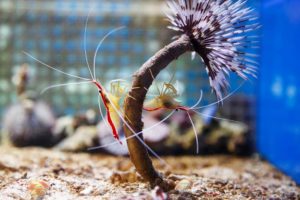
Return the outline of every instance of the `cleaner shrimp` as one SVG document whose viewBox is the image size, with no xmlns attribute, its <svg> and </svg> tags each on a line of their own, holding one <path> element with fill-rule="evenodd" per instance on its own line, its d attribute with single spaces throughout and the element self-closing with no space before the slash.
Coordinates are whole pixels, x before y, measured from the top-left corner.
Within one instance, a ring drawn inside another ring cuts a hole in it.
<svg viewBox="0 0 300 200">
<path fill-rule="evenodd" d="M 75 75 L 67 73 L 51 66 L 39 60 L 27 52 L 23 51 L 23 53 L 43 65 L 49 68 L 66 75 L 70 77 L 79 79 L 84 81 L 71 83 L 53 85 L 42 90 L 42 94 L 43 93 L 50 89 L 65 86 L 77 84 L 77 85 L 87 83 L 92 83 L 97 87 L 98 91 L 103 103 L 106 110 L 108 123 L 112 131 L 114 138 L 119 141 L 119 136 L 114 122 L 111 116 L 111 113 L 114 112 L 113 107 L 111 106 L 114 102 L 109 100 L 108 95 L 108 94 L 102 84 L 98 81 L 97 80 L 95 69 L 96 61 L 96 56 L 99 49 L 104 40 L 110 35 L 115 32 L 119 30 L 125 28 L 123 27 L 119 27 L 115 29 L 114 29 L 105 35 L 99 43 L 96 49 L 94 56 L 93 69 L 93 74 L 92 72 L 87 58 L 86 47 L 86 29 L 88 20 L 86 20 L 86 23 L 84 35 L 84 44 L 85 50 L 84 48 L 87 65 L 91 76 L 91 79 L 82 77 Z"/>
<path fill-rule="evenodd" d="M 203 112 L 198 111 L 198 110 L 209 107 L 217 105 L 221 103 L 230 97 L 235 93 L 243 86 L 244 82 L 241 83 L 237 88 L 227 95 L 217 101 L 206 105 L 200 106 L 199 105 L 201 102 L 203 95 L 203 91 L 200 92 L 200 96 L 196 103 L 190 107 L 182 106 L 178 100 L 176 100 L 180 95 L 178 92 L 178 88 L 173 85 L 172 83 L 174 79 L 174 74 L 169 81 L 164 83 L 160 89 L 154 78 L 154 85 L 159 95 L 147 95 L 152 97 L 149 101 L 146 101 L 143 107 L 144 110 L 150 112 L 161 110 L 167 110 L 172 111 L 158 123 L 152 126 L 147 128 L 140 132 L 134 134 L 134 135 L 121 139 L 121 141 L 125 141 L 131 138 L 136 137 L 144 132 L 153 128 L 168 120 L 176 111 L 182 111 L 186 112 L 189 119 L 191 123 L 195 137 L 196 143 L 196 149 L 197 155 L 199 152 L 199 145 L 197 132 L 196 127 L 192 119 L 190 112 L 193 112 L 200 116 L 207 118 L 213 118 L 219 120 L 223 120 L 235 122 L 240 123 L 240 122 L 228 119 L 213 116 L 209 113 Z M 117 144 L 117 142 L 112 142 L 107 144 L 100 146 L 89 148 L 89 150 L 94 150 L 103 148 L 111 146 Z M 153 77 L 151 70 L 148 71 L 150 72 L 153 79 Z"/>
<path fill-rule="evenodd" d="M 191 107 L 183 106 L 182 107 L 181 103 L 175 99 L 179 97 L 178 90 L 172 83 L 174 78 L 174 74 L 169 81 L 170 82 L 164 82 L 162 87 L 160 90 L 156 82 L 154 82 L 154 85 L 155 83 L 158 94 L 159 95 L 153 96 L 155 97 L 150 100 L 145 102 L 143 109 L 146 111 L 151 112 L 159 110 L 169 110 L 182 111 L 186 112 L 192 126 L 194 132 L 196 144 L 196 152 L 198 155 L 199 151 L 199 145 L 198 136 L 197 132 L 196 127 L 192 119 L 190 112 L 193 112 L 200 116 L 212 118 L 220 120 L 224 120 L 238 122 L 233 120 L 212 116 L 208 114 L 202 113 L 198 111 L 199 109 L 208 107 L 221 103 L 226 99 L 236 92 L 243 84 L 243 83 L 235 90 L 223 98 L 215 102 L 208 105 L 202 106 L 198 106 L 201 102 L 203 96 L 203 92 L 201 90 L 200 95 L 200 96 L 197 102 L 192 106 Z M 151 70 L 149 70 L 150 75 L 151 74 L 153 81 L 155 80 Z"/>
<path fill-rule="evenodd" d="M 118 143 L 123 144 L 119 137 L 117 126 L 119 123 L 120 118 L 126 126 L 134 133 L 133 137 L 137 137 L 140 142 L 148 149 L 150 153 L 157 158 L 166 165 L 168 164 L 144 142 L 139 136 L 142 132 L 136 133 L 125 120 L 123 116 L 123 113 L 119 111 L 120 107 L 118 100 L 120 100 L 120 97 L 106 91 L 103 85 L 97 80 L 96 73 L 96 59 L 98 51 L 104 41 L 107 37 L 121 29 L 126 28 L 123 26 L 119 27 L 112 30 L 105 35 L 98 44 L 94 53 L 93 62 L 93 73 L 90 66 L 87 55 L 86 47 L 86 43 L 87 27 L 89 15 L 88 16 L 85 23 L 84 36 L 84 51 L 85 59 L 91 78 L 87 78 L 65 72 L 61 70 L 49 65 L 38 59 L 29 53 L 25 51 L 22 52 L 32 59 L 44 66 L 59 73 L 66 75 L 66 76 L 80 80 L 81 81 L 66 83 L 52 85 L 43 89 L 41 93 L 43 93 L 51 89 L 56 88 L 72 85 L 91 84 L 91 83 L 95 85 L 97 89 L 99 94 L 98 98 L 99 102 L 98 102 L 100 114 L 104 121 L 110 128 L 114 137 Z M 104 105 L 106 113 L 106 121 L 103 113 L 101 109 L 100 100 Z M 118 95 L 125 94 L 125 90 L 118 90 Z M 111 88 L 111 90 L 120 89 L 117 85 L 116 88 Z M 150 129 L 158 124 L 156 124 L 148 128 Z"/>
</svg>

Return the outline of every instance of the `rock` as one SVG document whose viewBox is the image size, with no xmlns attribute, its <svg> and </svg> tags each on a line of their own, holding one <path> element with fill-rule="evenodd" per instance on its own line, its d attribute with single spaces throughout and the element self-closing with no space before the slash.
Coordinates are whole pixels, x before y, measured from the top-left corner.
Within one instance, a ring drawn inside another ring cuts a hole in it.
<svg viewBox="0 0 300 200">
<path fill-rule="evenodd" d="M 184 191 L 185 190 L 191 189 L 192 185 L 193 185 L 192 181 L 187 179 L 184 179 L 180 181 L 176 184 L 175 189 L 176 190 Z"/>
<path fill-rule="evenodd" d="M 10 107 L 4 116 L 3 129 L 8 134 L 8 138 L 12 144 L 19 147 L 30 146 L 52 146 L 56 141 L 56 139 L 52 133 L 52 129 L 55 123 L 55 118 L 49 106 L 45 103 L 40 101 L 36 101 L 31 99 L 25 99 L 21 101 L 21 102 Z"/>
<path fill-rule="evenodd" d="M 85 188 L 84 190 L 80 191 L 80 195 L 90 195 L 93 191 L 94 190 L 93 187 L 90 186 L 90 187 Z"/>
<path fill-rule="evenodd" d="M 65 139 L 55 146 L 56 149 L 66 151 L 85 151 L 90 147 L 95 145 L 95 142 L 98 136 L 96 127 L 92 126 L 82 126 L 77 129 L 74 134 L 69 137 L 65 138 Z"/>
<path fill-rule="evenodd" d="M 90 109 L 91 110 L 87 110 L 84 114 L 78 114 L 74 116 L 65 116 L 59 117 L 56 121 L 55 127 L 53 128 L 53 132 L 57 137 L 62 138 L 69 137 L 73 135 L 77 129 L 78 128 L 82 126 L 95 126 L 97 122 L 96 121 L 96 114 L 94 110 Z"/>
<path fill-rule="evenodd" d="M 34 199 L 38 199 L 45 195 L 50 186 L 48 183 L 42 180 L 32 180 L 28 185 L 28 189 L 30 193 L 32 198 Z"/>
<path fill-rule="evenodd" d="M 118 172 L 114 172 L 110 177 L 110 181 L 114 184 L 127 183 L 133 183 L 139 181 L 141 181 L 141 177 L 137 175 L 135 171 L 130 171 L 124 172 L 116 171 Z"/>
<path fill-rule="evenodd" d="M 131 162 L 132 161 L 126 160 L 122 160 L 118 162 L 117 165 L 117 169 L 121 171 L 129 171 L 133 166 Z"/>
<path fill-rule="evenodd" d="M 55 125 L 53 129 L 53 133 L 59 137 L 64 138 L 73 135 L 75 131 L 74 122 L 73 123 L 74 119 L 72 116 L 62 116 L 57 119 Z"/>
</svg>

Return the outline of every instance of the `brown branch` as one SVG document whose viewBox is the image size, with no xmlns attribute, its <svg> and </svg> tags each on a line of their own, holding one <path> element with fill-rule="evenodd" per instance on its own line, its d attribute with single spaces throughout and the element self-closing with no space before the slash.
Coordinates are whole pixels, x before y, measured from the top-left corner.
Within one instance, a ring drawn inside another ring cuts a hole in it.
<svg viewBox="0 0 300 200">
<path fill-rule="evenodd" d="M 20 98 L 26 91 L 26 90 L 28 79 L 28 66 L 27 64 L 23 64 L 23 66 L 22 64 L 18 70 L 17 74 L 15 75 L 16 81 L 16 86 L 17 94 Z"/>
<path fill-rule="evenodd" d="M 142 115 L 143 105 L 148 89 L 151 85 L 153 81 L 151 74 L 149 73 L 150 69 L 155 79 L 161 70 L 163 70 L 170 63 L 184 53 L 193 49 L 188 36 L 184 35 L 178 39 L 162 49 L 158 52 L 151 58 L 134 74 L 132 87 L 130 91 L 128 96 L 125 101 L 125 112 L 126 116 L 125 119 L 126 121 L 136 133 L 140 132 L 143 128 Z M 138 172 L 144 179 L 150 183 L 151 187 L 158 185 L 165 190 L 170 190 L 169 185 L 163 179 L 156 171 L 153 166 L 147 150 L 143 145 L 136 137 L 129 139 L 128 138 L 127 142 L 131 160 L 135 166 Z M 134 135 L 130 129 L 125 125 L 124 127 L 126 138 Z M 142 134 L 139 138 L 143 139 Z"/>
</svg>

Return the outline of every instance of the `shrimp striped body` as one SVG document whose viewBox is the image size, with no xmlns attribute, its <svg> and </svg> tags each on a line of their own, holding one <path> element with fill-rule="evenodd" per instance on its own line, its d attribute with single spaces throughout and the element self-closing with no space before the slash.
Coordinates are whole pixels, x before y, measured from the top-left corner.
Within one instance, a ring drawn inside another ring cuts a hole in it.
<svg viewBox="0 0 300 200">
<path fill-rule="evenodd" d="M 118 102 L 118 98 L 114 97 L 113 95 L 107 94 L 106 93 L 103 86 L 98 82 L 94 80 L 93 83 L 95 84 L 99 91 L 100 96 L 105 107 L 107 115 L 107 120 L 110 127 L 112 131 L 114 138 L 120 142 L 121 145 L 123 143 L 120 141 L 118 131 L 116 127 L 118 127 L 120 126 L 120 122 L 119 117 L 111 104 L 113 103 L 115 107 L 119 108 Z M 110 97 L 106 96 L 109 95 L 110 95 Z"/>
<path fill-rule="evenodd" d="M 182 106 L 181 106 L 179 102 L 174 99 L 174 97 L 167 95 L 163 95 L 165 96 L 160 96 L 156 97 L 153 99 L 147 102 L 143 108 L 145 111 L 149 111 L 150 112 L 159 110 L 163 109 L 172 110 L 177 110 L 188 111 L 189 109 L 188 107 Z"/>
<path fill-rule="evenodd" d="M 178 111 L 180 110 L 186 112 L 192 126 L 193 131 L 195 136 L 196 148 L 197 155 L 199 152 L 199 145 L 198 138 L 197 134 L 198 132 L 193 122 L 191 117 L 190 112 L 195 112 L 193 109 L 199 104 L 202 98 L 202 91 L 199 99 L 195 105 L 191 107 L 182 106 L 180 102 L 175 99 L 179 96 L 177 89 L 172 83 L 174 76 L 173 74 L 169 82 L 165 82 L 160 90 L 157 84 L 156 86 L 159 94 L 150 100 L 146 102 L 143 106 L 143 110 L 150 112 L 161 110 L 165 110 Z M 150 73 L 154 81 L 154 77 L 150 69 Z"/>
<path fill-rule="evenodd" d="M 174 110 L 181 106 L 180 105 L 172 96 L 168 95 L 160 95 L 145 103 L 144 108 L 142 108 L 146 111 L 154 111 L 162 109 L 165 109 Z"/>
<path fill-rule="evenodd" d="M 174 77 L 172 77 L 170 81 L 168 82 L 169 83 L 165 82 L 160 90 L 157 85 L 157 89 L 159 94 L 155 97 L 144 104 L 143 109 L 146 111 L 155 111 L 163 109 L 172 110 L 182 110 L 186 111 L 189 109 L 180 105 L 180 102 L 176 100 L 176 96 L 177 98 L 179 96 L 177 90 L 175 86 L 171 83 Z M 152 76 L 152 72 L 150 70 L 150 72 Z"/>
</svg>

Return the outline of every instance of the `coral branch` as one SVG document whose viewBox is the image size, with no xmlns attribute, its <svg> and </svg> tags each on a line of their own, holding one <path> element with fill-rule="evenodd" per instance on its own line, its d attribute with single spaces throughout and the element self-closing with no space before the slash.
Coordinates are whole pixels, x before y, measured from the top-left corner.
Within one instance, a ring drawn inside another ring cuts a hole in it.
<svg viewBox="0 0 300 200">
<path fill-rule="evenodd" d="M 209 77 L 210 84 L 218 99 L 222 99 L 223 94 L 229 85 L 225 75 L 233 72 L 247 80 L 247 74 L 251 75 L 255 77 L 256 68 L 255 63 L 255 54 L 248 53 L 249 49 L 256 48 L 256 38 L 254 30 L 259 29 L 259 23 L 256 22 L 257 18 L 252 9 L 245 7 L 246 0 L 233 1 L 217 0 L 212 1 L 204 0 L 168 0 L 167 4 L 171 11 L 167 16 L 171 24 L 170 28 L 178 32 L 181 37 L 162 49 L 146 62 L 135 74 L 131 91 L 129 93 L 128 97 L 125 102 L 125 107 L 126 121 L 132 127 L 135 132 L 139 132 L 143 129 L 142 117 L 143 103 L 149 87 L 151 86 L 153 80 L 158 74 L 163 69 L 172 61 L 187 51 L 196 51 L 203 60 Z M 131 158 L 137 170 L 146 180 L 150 182 L 151 186 L 158 185 L 166 191 L 168 185 L 163 179 L 155 170 L 150 159 L 146 148 L 140 143 L 139 138 L 132 138 L 127 141 Z M 124 126 L 126 137 L 135 135 L 128 127 Z"/>
<path fill-rule="evenodd" d="M 132 128 L 136 132 L 140 132 L 143 128 L 142 115 L 143 105 L 148 89 L 151 85 L 153 81 L 153 76 L 149 73 L 150 69 L 155 78 L 159 73 L 162 70 L 170 63 L 184 53 L 193 49 L 188 36 L 182 35 L 181 37 L 167 46 L 166 46 L 158 52 L 151 58 L 134 74 L 132 87 L 130 91 L 128 96 L 125 101 L 125 112 L 126 116 L 125 118 L 127 122 Z M 128 147 L 130 154 L 131 160 L 135 166 L 137 170 L 142 176 L 144 179 L 150 183 L 151 187 L 158 185 L 165 190 L 169 190 L 170 188 L 166 181 L 164 181 L 162 177 L 156 171 L 153 166 L 147 150 L 137 138 L 133 137 L 127 141 Z M 135 134 L 126 126 L 124 126 L 126 138 Z M 142 140 L 144 136 L 140 136 Z"/>
</svg>

